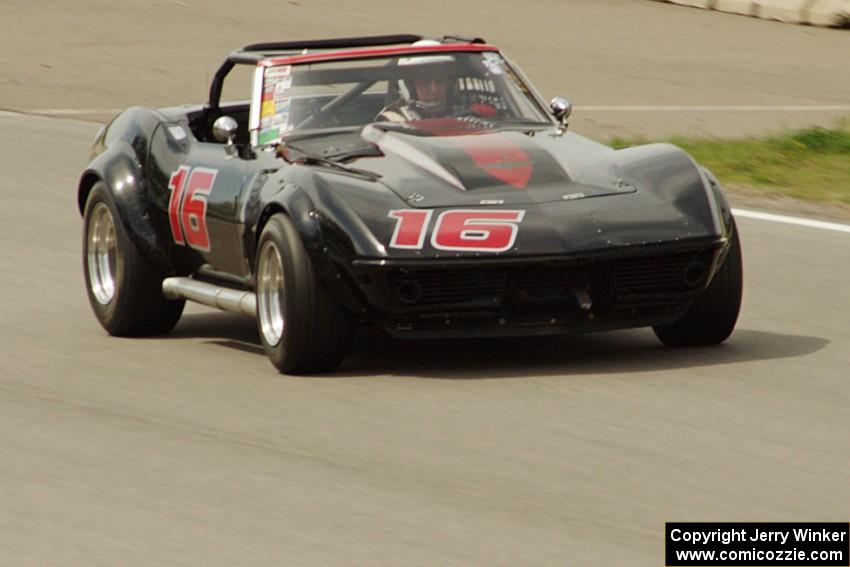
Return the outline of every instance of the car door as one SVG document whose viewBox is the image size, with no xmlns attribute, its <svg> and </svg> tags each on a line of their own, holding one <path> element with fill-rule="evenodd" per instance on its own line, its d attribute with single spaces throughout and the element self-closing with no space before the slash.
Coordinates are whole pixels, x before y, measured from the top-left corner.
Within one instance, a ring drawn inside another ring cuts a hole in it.
<svg viewBox="0 0 850 567">
<path fill-rule="evenodd" d="M 223 144 L 198 141 L 183 123 L 164 123 L 158 127 L 152 138 L 149 155 L 149 190 L 158 215 L 157 224 L 173 245 L 172 254 L 178 271 L 190 273 L 203 264 L 209 264 L 218 270 L 240 276 L 248 275 L 241 238 L 241 196 L 247 180 L 248 169 L 245 160 L 228 152 Z"/>
</svg>

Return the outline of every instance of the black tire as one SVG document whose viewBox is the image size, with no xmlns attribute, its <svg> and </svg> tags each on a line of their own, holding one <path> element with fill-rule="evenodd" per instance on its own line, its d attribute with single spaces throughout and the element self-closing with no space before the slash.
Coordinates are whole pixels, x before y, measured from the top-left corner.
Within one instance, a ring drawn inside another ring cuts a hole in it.
<svg viewBox="0 0 850 567">
<path fill-rule="evenodd" d="M 292 221 L 285 214 L 277 213 L 269 219 L 259 239 L 256 271 L 257 285 L 258 330 L 264 348 L 273 365 L 283 374 L 306 374 L 331 371 L 339 366 L 349 349 L 353 327 L 353 317 L 331 297 L 318 280 L 302 241 Z"/>
<path fill-rule="evenodd" d="M 88 298 L 97 319 L 109 334 L 115 336 L 142 336 L 164 334 L 174 328 L 183 312 L 184 300 L 173 301 L 164 298 L 161 287 L 164 275 L 143 257 L 123 226 L 111 194 L 102 182 L 96 182 L 87 199 L 84 214 L 83 243 L 83 268 Z"/>
<path fill-rule="evenodd" d="M 730 248 L 723 265 L 708 287 L 683 316 L 672 324 L 654 326 L 653 330 L 662 343 L 668 346 L 678 347 L 715 345 L 725 341 L 731 334 L 737 321 L 741 305 L 743 284 L 743 274 L 741 248 L 737 229 L 733 221 Z"/>
</svg>

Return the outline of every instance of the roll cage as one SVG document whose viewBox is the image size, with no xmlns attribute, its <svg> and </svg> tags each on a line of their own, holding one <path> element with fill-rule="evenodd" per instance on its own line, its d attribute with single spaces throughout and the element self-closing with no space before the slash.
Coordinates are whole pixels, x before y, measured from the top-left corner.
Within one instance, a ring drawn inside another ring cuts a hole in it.
<svg viewBox="0 0 850 567">
<path fill-rule="evenodd" d="M 211 84 L 209 98 L 209 108 L 215 113 L 220 113 L 220 102 L 224 80 L 236 64 L 256 66 L 270 58 L 277 64 L 280 59 L 307 55 L 307 51 L 314 50 L 320 52 L 308 54 L 318 60 L 326 59 L 330 60 L 340 56 L 350 55 L 365 56 L 364 48 L 375 48 L 409 44 L 426 38 L 424 36 L 411 34 L 369 36 L 283 42 L 255 43 L 245 46 L 231 53 L 217 70 Z M 443 44 L 472 44 L 481 45 L 487 43 L 481 38 L 466 38 L 455 36 L 445 36 L 439 41 Z M 347 49 L 357 49 L 360 51 L 335 53 Z"/>
<path fill-rule="evenodd" d="M 437 45 L 414 46 L 410 44 L 426 38 L 418 34 L 389 35 L 250 44 L 231 53 L 215 73 L 210 87 L 209 102 L 202 115 L 201 138 L 211 139 L 212 124 L 223 114 L 233 115 L 239 124 L 238 145 L 248 155 L 253 155 L 253 149 L 264 144 L 260 126 L 262 104 L 255 98 L 262 94 L 267 69 L 295 65 L 351 60 L 388 58 L 396 56 L 441 53 L 499 53 L 499 49 L 479 37 L 442 36 Z M 385 71 L 372 70 L 373 78 L 366 69 L 348 71 L 333 70 L 336 79 L 346 79 L 346 74 L 362 73 L 360 80 L 348 91 L 327 100 L 317 108 L 312 109 L 309 116 L 298 118 L 294 125 L 295 130 L 306 129 L 351 102 L 369 89 Z M 224 81 L 235 65 L 249 65 L 255 69 L 252 102 L 244 111 L 244 117 L 237 117 L 233 110 L 221 108 L 221 99 Z M 549 110 L 541 97 L 520 70 L 506 61 L 507 66 L 523 85 L 522 89 L 541 113 L 549 117 Z M 403 71 L 393 70 L 396 81 L 403 78 Z M 319 77 L 328 72 L 316 71 L 310 74 Z M 371 114 L 376 116 L 380 107 Z M 267 137 L 267 142 L 275 141 Z"/>
</svg>

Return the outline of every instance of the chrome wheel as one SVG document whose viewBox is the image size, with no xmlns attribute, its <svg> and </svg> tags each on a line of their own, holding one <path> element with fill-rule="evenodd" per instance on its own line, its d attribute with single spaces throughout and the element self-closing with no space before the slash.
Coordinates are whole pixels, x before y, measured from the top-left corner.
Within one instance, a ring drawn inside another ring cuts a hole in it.
<svg viewBox="0 0 850 567">
<path fill-rule="evenodd" d="M 283 334 L 285 323 L 285 318 L 283 297 L 284 289 L 284 278 L 282 262 L 280 252 L 276 244 L 271 241 L 266 241 L 261 248 L 258 264 L 257 296 L 258 302 L 259 327 L 266 343 L 272 346 L 277 345 Z"/>
<path fill-rule="evenodd" d="M 106 305 L 112 301 L 116 292 L 116 282 L 119 278 L 120 261 L 114 221 L 111 212 L 103 202 L 96 204 L 90 217 L 87 229 L 87 238 L 86 255 L 89 280 L 92 294 L 100 304 Z"/>
</svg>

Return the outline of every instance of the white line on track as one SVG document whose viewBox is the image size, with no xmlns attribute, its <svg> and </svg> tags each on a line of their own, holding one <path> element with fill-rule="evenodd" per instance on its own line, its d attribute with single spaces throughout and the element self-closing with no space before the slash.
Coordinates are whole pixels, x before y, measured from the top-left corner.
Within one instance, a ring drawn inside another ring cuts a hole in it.
<svg viewBox="0 0 850 567">
<path fill-rule="evenodd" d="M 124 109 L 102 108 L 94 108 L 90 109 L 35 109 L 23 110 L 20 112 L 31 114 L 54 115 L 60 116 L 63 115 L 81 115 L 104 114 L 116 114 L 122 111 Z"/>
<path fill-rule="evenodd" d="M 634 105 L 610 106 L 576 105 L 576 110 L 585 110 L 589 112 L 850 112 L 850 104 L 821 104 L 817 105 L 730 105 L 682 106 L 672 105 L 668 106 Z"/>
<path fill-rule="evenodd" d="M 576 110 L 589 111 L 624 112 L 807 112 L 850 111 L 850 105 L 618 105 L 608 106 L 586 105 L 576 105 Z"/>
<path fill-rule="evenodd" d="M 819 229 L 850 233 L 850 225 L 837 223 L 813 220 L 761 212 L 738 209 L 732 209 L 733 214 L 738 217 L 754 219 L 815 228 Z"/>
</svg>

